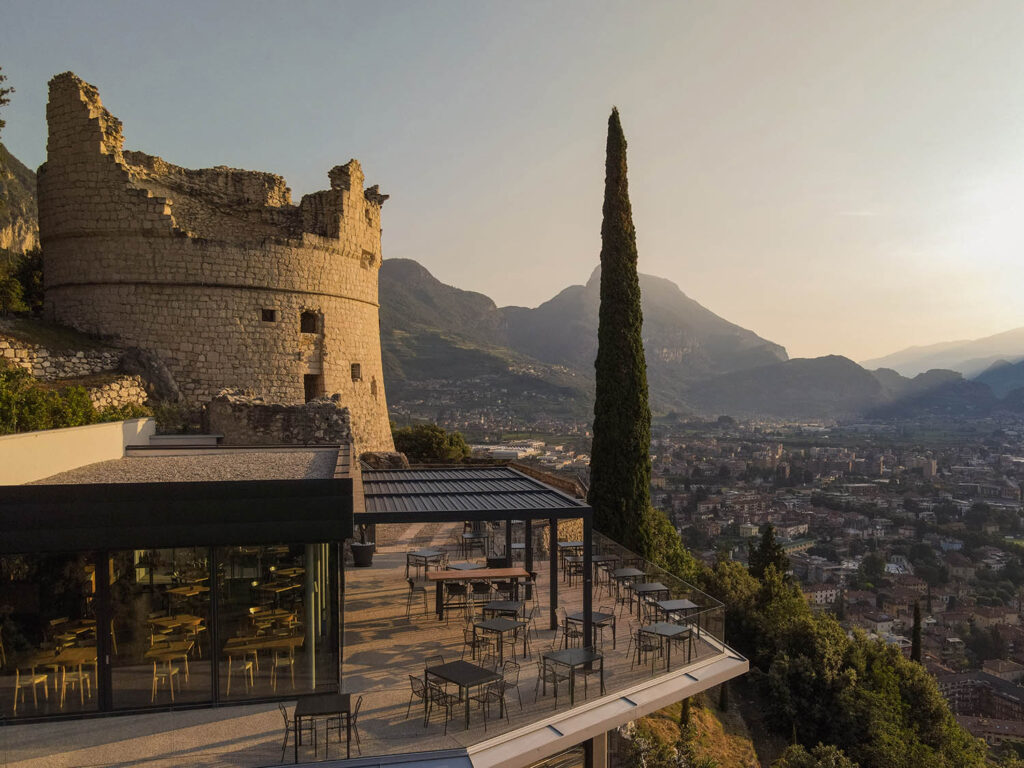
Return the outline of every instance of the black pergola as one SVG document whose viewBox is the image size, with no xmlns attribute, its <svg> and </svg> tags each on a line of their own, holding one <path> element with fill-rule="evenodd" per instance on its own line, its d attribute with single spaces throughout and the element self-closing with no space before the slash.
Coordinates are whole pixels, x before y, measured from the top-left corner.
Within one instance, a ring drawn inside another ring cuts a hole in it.
<svg viewBox="0 0 1024 768">
<path fill-rule="evenodd" d="M 506 554 L 511 564 L 512 520 L 523 520 L 525 524 L 525 563 L 527 572 L 533 569 L 532 521 L 537 520 L 549 521 L 550 595 L 550 625 L 553 630 L 557 625 L 558 589 L 558 556 L 557 521 L 561 519 L 583 519 L 583 640 L 585 646 L 593 645 L 592 605 L 592 510 L 587 504 L 520 472 L 506 467 L 393 470 L 364 470 L 362 474 L 363 500 L 362 509 L 357 496 L 354 518 L 356 524 L 431 522 L 505 521 Z"/>
</svg>

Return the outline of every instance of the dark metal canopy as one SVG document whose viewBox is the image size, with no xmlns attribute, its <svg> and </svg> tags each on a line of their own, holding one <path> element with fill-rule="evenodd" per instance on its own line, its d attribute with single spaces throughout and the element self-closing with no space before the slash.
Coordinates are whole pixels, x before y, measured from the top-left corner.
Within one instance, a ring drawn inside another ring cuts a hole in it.
<svg viewBox="0 0 1024 768">
<path fill-rule="evenodd" d="M 316 479 L 0 486 L 0 554 L 106 549 L 137 549 L 194 546 L 281 544 L 340 541 L 353 535 L 353 482 L 351 478 Z"/>
<path fill-rule="evenodd" d="M 394 470 L 364 470 L 362 476 L 365 510 L 356 513 L 359 523 L 405 523 L 419 519 L 425 522 L 441 522 L 475 520 L 578 518 L 591 519 L 591 509 L 588 505 L 518 471 L 505 467 L 478 468 Z"/>
</svg>

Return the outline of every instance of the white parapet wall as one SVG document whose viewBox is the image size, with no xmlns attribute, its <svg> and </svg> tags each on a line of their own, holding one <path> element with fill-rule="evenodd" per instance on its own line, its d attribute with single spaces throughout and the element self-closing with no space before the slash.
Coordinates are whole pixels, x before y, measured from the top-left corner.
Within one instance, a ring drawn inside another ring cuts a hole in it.
<svg viewBox="0 0 1024 768">
<path fill-rule="evenodd" d="M 150 417 L 97 424 L 86 426 L 22 433 L 0 437 L 0 485 L 16 485 L 34 481 L 89 464 L 123 457 L 127 446 L 148 444 L 149 437 L 155 433 L 156 421 Z"/>
</svg>

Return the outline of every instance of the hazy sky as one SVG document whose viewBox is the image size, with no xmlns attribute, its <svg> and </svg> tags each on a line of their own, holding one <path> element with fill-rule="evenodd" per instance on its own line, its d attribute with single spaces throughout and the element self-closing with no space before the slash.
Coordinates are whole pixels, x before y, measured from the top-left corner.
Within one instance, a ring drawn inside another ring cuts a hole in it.
<svg viewBox="0 0 1024 768">
<path fill-rule="evenodd" d="M 629 143 L 630 181 L 642 271 L 669 278 L 706 307 L 804 357 L 838 352 L 859 360 L 915 344 L 981 336 L 1024 324 L 1024 2 L 864 2 L 705 2 L 695 3 L 503 2 L 54 2 L 1 0 L 0 65 L 15 89 L 2 140 L 31 168 L 44 161 L 46 82 L 68 68 L 99 88 L 105 106 L 125 123 L 126 145 L 192 168 L 223 164 L 284 174 L 295 196 L 327 187 L 326 170 L 357 156 L 371 183 L 392 196 L 384 208 L 384 256 L 416 258 L 443 281 L 486 293 L 498 303 L 534 306 L 589 275 L 599 258 L 605 124 L 611 105 L 618 104 Z"/>
</svg>

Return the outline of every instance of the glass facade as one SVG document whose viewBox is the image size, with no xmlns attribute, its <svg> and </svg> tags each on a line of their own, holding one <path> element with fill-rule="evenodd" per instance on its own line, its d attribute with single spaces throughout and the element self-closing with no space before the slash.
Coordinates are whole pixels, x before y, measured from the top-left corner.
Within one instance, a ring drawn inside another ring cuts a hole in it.
<svg viewBox="0 0 1024 768">
<path fill-rule="evenodd" d="M 11 555 L 0 556 L 0 665 L 4 671 L 0 684 L 3 705 L 13 717 L 80 713 L 97 710 L 97 678 L 98 662 L 96 628 L 96 558 L 92 552 L 68 554 L 50 554 L 37 556 Z"/>
<path fill-rule="evenodd" d="M 230 700 L 292 698 L 303 693 L 337 691 L 338 682 L 339 595 L 337 545 L 317 544 L 139 549 L 64 554 L 0 555 L 0 705 L 14 718 L 211 703 Z"/>
</svg>

